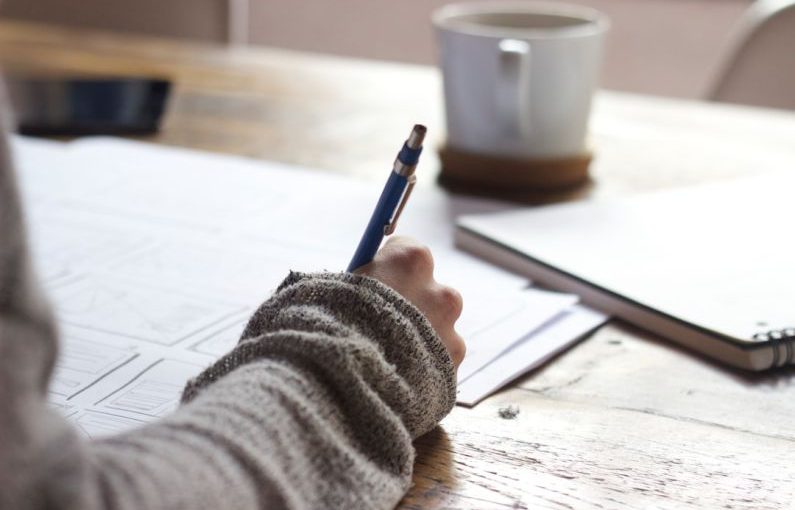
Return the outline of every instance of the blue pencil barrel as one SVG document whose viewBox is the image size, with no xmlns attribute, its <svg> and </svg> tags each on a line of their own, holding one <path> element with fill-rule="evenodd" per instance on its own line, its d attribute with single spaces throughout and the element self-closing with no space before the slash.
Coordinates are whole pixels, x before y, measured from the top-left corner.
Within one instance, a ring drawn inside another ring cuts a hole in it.
<svg viewBox="0 0 795 510">
<path fill-rule="evenodd" d="M 374 211 L 347 270 L 351 272 L 372 261 L 380 246 L 384 236 L 384 229 L 389 222 L 408 184 L 408 178 L 392 171 L 377 203 Z"/>
</svg>

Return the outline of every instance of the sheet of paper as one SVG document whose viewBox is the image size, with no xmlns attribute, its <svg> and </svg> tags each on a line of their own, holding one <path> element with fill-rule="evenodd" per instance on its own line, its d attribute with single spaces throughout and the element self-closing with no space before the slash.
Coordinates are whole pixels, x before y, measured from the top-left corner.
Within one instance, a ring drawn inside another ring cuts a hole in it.
<svg viewBox="0 0 795 510">
<path fill-rule="evenodd" d="M 532 332 L 496 359 L 482 367 L 459 384 L 458 388 L 457 401 L 462 404 L 473 405 L 519 377 L 536 368 L 605 322 L 608 316 L 581 305 L 575 305 L 551 321 Z"/>
<path fill-rule="evenodd" d="M 78 430 L 88 437 L 96 437 L 122 431 L 160 417 L 174 409 L 178 404 L 182 389 L 187 380 L 201 371 L 214 357 L 195 351 L 193 345 L 187 344 L 181 347 L 159 345 L 144 339 L 124 336 L 125 322 L 114 326 L 114 332 L 69 325 L 61 320 L 61 352 L 57 361 L 49 391 L 49 402 L 75 424 Z M 56 311 L 60 309 L 56 301 Z"/>
<path fill-rule="evenodd" d="M 458 370 L 458 382 L 464 381 L 474 373 L 495 359 L 528 334 L 556 317 L 578 301 L 578 297 L 574 295 L 556 293 L 535 289 L 529 289 L 519 293 L 507 293 L 486 299 L 477 299 L 470 315 L 464 316 L 459 324 L 460 329 L 467 332 L 467 355 Z"/>
<path fill-rule="evenodd" d="M 35 261 L 61 324 L 63 347 L 51 386 L 50 400 L 90 438 L 123 430 L 157 418 L 177 407 L 183 383 L 235 346 L 249 316 L 268 296 L 289 270 L 338 270 L 346 264 L 370 214 L 381 186 L 282 165 L 111 139 L 93 139 L 65 144 L 16 138 L 15 147 L 28 213 Z M 437 278 L 458 288 L 465 297 L 465 308 L 458 329 L 468 342 L 469 357 L 463 373 L 473 373 L 527 334 L 571 305 L 576 297 L 528 289 L 526 280 L 452 249 L 452 224 L 458 214 L 500 210 L 506 205 L 484 200 L 453 198 L 439 191 L 416 192 L 400 223 L 400 233 L 415 236 L 431 246 L 437 260 Z"/>
</svg>

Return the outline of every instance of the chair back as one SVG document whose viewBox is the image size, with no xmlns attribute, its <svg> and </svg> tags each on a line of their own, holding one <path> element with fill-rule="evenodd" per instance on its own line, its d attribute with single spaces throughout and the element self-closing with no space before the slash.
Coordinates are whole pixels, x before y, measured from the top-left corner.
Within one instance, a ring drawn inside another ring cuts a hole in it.
<svg viewBox="0 0 795 510">
<path fill-rule="evenodd" d="M 735 34 L 733 42 L 708 96 L 712 100 L 795 110 L 795 0 L 759 0 L 751 6 L 742 20 Z"/>
</svg>

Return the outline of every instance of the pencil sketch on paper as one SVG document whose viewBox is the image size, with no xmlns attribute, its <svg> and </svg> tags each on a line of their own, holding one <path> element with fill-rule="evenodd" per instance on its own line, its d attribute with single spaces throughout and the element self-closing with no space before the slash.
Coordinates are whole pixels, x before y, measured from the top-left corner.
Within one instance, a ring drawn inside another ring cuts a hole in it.
<svg viewBox="0 0 795 510">
<path fill-rule="evenodd" d="M 120 388 L 97 403 L 96 408 L 112 413 L 122 413 L 126 416 L 139 415 L 149 420 L 163 416 L 177 407 L 185 381 L 198 374 L 204 367 L 190 363 L 167 359 L 158 361 L 144 371 L 126 385 Z"/>
<path fill-rule="evenodd" d="M 116 334 L 161 345 L 172 345 L 244 309 L 240 306 L 191 295 L 107 279 L 87 278 L 51 290 L 57 314 L 62 322 L 85 328 Z"/>
<path fill-rule="evenodd" d="M 127 417 L 89 410 L 78 415 L 71 421 L 75 424 L 78 431 L 88 438 L 96 438 L 125 431 L 144 424 L 146 422 Z"/>
<path fill-rule="evenodd" d="M 222 329 L 213 333 L 193 346 L 193 350 L 218 357 L 231 351 L 238 343 L 247 321 L 247 319 Z"/>
<path fill-rule="evenodd" d="M 306 272 L 343 268 L 380 186 L 282 165 L 111 139 L 94 139 L 60 144 L 15 138 L 22 188 L 29 205 L 35 260 L 39 274 L 43 274 L 62 330 L 69 332 L 50 387 L 49 403 L 73 421 L 82 433 L 92 438 L 121 431 L 161 417 L 177 407 L 184 383 L 235 346 L 248 317 L 292 269 Z M 479 395 L 498 387 L 485 368 L 515 352 L 518 345 L 541 345 L 532 332 L 560 315 L 576 301 L 576 297 L 526 290 L 527 280 L 481 262 L 452 248 L 452 222 L 456 211 L 466 212 L 468 199 L 420 189 L 413 194 L 411 209 L 401 217 L 401 232 L 429 242 L 438 261 L 435 277 L 465 294 L 465 307 L 458 329 L 468 342 L 468 356 L 458 375 L 474 374 L 470 388 Z M 525 367 L 549 353 L 548 349 L 537 349 L 514 361 Z"/>
<path fill-rule="evenodd" d="M 61 343 L 61 350 L 57 359 L 50 385 L 49 392 L 55 395 L 70 398 L 116 368 L 132 359 L 136 354 L 132 347 L 122 348 L 111 345 L 64 336 Z"/>
<path fill-rule="evenodd" d="M 206 289 L 207 293 L 220 293 L 237 296 L 239 300 L 263 299 L 274 290 L 291 267 L 293 257 L 278 257 L 278 250 L 264 250 L 260 252 L 236 250 L 194 241 L 179 240 L 157 244 L 131 256 L 121 259 L 111 267 L 113 273 L 130 277 L 143 281 L 160 281 L 169 283 L 178 288 L 189 288 Z"/>
</svg>

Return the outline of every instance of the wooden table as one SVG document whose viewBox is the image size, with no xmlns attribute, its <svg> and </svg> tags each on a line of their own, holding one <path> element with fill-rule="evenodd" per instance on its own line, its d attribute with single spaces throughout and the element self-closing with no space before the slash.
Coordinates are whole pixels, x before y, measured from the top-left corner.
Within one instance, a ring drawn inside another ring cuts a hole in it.
<svg viewBox="0 0 795 510">
<path fill-rule="evenodd" d="M 456 408 L 437 430 L 419 440 L 414 486 L 401 505 L 409 508 L 794 508 L 795 496 L 795 368 L 759 375 L 742 373 L 713 364 L 632 327 L 614 321 L 541 370 L 472 409 Z M 263 49 L 227 49 L 172 41 L 70 30 L 0 21 L 0 58 L 7 70 L 167 76 L 177 85 L 162 133 L 151 139 L 156 142 L 294 163 L 380 180 L 385 162 L 394 156 L 394 144 L 415 120 L 429 124 L 433 144 L 441 141 L 443 127 L 438 73 L 432 68 L 350 60 Z M 592 126 L 595 153 L 594 184 L 582 191 L 557 198 L 588 200 L 727 178 L 770 169 L 795 168 L 795 114 L 603 92 L 598 95 Z M 497 410 L 507 405 L 517 405 L 521 413 L 514 419 L 500 419 Z M 423 172 L 438 168 L 438 161 L 429 156 L 423 163 Z"/>
</svg>

